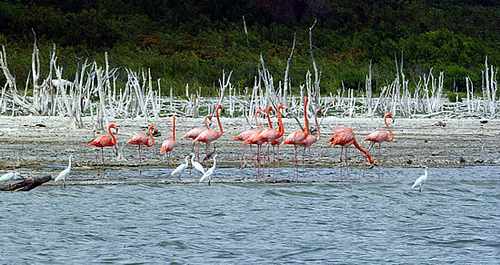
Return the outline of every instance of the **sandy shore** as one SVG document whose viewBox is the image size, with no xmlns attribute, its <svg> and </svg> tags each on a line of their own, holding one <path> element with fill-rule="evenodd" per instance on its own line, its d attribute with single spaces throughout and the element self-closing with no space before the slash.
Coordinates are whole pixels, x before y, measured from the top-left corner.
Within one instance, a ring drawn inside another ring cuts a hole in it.
<svg viewBox="0 0 500 265">
<path fill-rule="evenodd" d="M 472 165 L 500 164 L 500 120 L 490 120 L 483 125 L 478 119 L 448 120 L 445 127 L 432 126 L 440 119 L 397 119 L 395 125 L 395 141 L 382 145 L 382 153 L 380 157 L 374 149 L 373 154 L 379 166 L 415 167 L 423 164 L 433 167 L 456 167 Z M 69 154 L 74 153 L 75 167 L 81 170 L 92 170 L 97 167 L 95 150 L 84 145 L 95 136 L 92 129 L 74 129 L 70 119 L 54 117 L 2 117 L 0 119 L 0 151 L 1 155 L 0 170 L 2 171 L 18 168 L 37 170 L 49 168 L 59 168 L 65 165 Z M 362 142 L 365 135 L 383 126 L 382 119 L 358 118 L 349 119 L 345 118 L 328 117 L 324 119 L 321 128 L 323 133 L 321 138 L 306 155 L 305 163 L 311 166 L 330 167 L 342 166 L 339 162 L 340 148 L 331 148 L 326 144 L 333 128 L 338 125 L 354 127 L 358 141 Z M 240 144 L 231 140 L 231 137 L 249 126 L 242 119 L 223 118 L 225 133 L 223 137 L 217 141 L 218 160 L 221 167 L 237 167 L 239 155 L 243 153 L 249 155 L 248 149 L 242 149 Z M 160 167 L 173 167 L 192 150 L 190 141 L 179 138 L 176 150 L 170 158 L 164 158 L 159 155 L 158 148 L 168 133 L 169 118 L 161 118 L 157 123 L 162 136 L 157 137 L 156 148 L 145 151 L 143 166 Z M 124 159 L 119 161 L 113 157 L 111 150 L 106 151 L 107 156 L 106 167 L 137 167 L 137 149 L 124 144 L 131 135 L 141 130 L 146 124 L 144 119 L 116 120 L 120 125 L 119 141 Z M 178 137 L 189 129 L 201 125 L 201 119 L 185 118 L 178 118 Z M 354 167 L 367 167 L 360 153 L 351 148 L 349 152 L 350 159 L 349 164 Z M 282 161 L 279 166 L 290 166 L 294 148 L 290 146 L 281 146 Z M 286 134 L 298 128 L 294 120 L 285 119 Z M 92 120 L 84 120 L 90 127 Z"/>
</svg>

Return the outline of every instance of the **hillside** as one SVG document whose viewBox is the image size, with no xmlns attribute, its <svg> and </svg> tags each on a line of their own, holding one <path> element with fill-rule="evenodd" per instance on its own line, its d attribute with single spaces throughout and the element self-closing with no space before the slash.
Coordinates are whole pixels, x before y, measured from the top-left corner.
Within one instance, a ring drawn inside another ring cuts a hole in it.
<svg viewBox="0 0 500 265">
<path fill-rule="evenodd" d="M 258 58 L 261 53 L 275 74 L 281 77 L 291 47 L 293 33 L 297 33 L 297 45 L 291 72 L 295 87 L 303 80 L 306 72 L 311 66 L 308 50 L 307 30 L 314 18 L 319 20 L 314 32 L 315 55 L 322 73 L 322 91 L 334 91 L 343 79 L 346 86 L 362 89 L 369 62 L 373 62 L 375 87 L 393 78 L 395 70 L 395 57 L 404 56 L 405 72 L 410 76 L 427 72 L 429 68 L 446 73 L 446 88 L 450 90 L 464 90 L 464 76 L 469 76 L 480 85 L 480 72 L 486 55 L 494 66 L 500 64 L 500 4 L 495 0 L 475 1 L 405 1 L 291 0 L 189 0 L 185 1 L 159 0 L 120 0 L 116 1 L 92 0 L 53 0 L 33 1 L 15 0 L 0 2 L 0 43 L 6 46 L 11 69 L 19 80 L 25 80 L 29 73 L 34 31 L 44 54 L 47 58 L 53 42 L 58 46 L 59 61 L 65 68 L 65 73 L 70 79 L 77 64 L 87 58 L 102 60 L 104 52 L 108 50 L 112 65 L 135 68 L 150 68 L 155 78 L 161 78 L 166 86 L 175 86 L 180 92 L 187 82 L 193 87 L 212 87 L 223 69 L 234 71 L 233 82 L 241 87 L 252 85 L 258 66 Z M 243 32 L 243 15 L 248 29 L 248 36 Z"/>
</svg>

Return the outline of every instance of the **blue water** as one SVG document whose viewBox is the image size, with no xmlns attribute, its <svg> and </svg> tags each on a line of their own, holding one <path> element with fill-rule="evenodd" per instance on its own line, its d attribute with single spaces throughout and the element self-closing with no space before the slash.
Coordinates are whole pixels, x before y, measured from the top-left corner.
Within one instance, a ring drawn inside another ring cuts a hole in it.
<svg viewBox="0 0 500 265">
<path fill-rule="evenodd" d="M 82 264 L 97 263 L 120 264 L 163 264 L 167 263 L 190 264 L 279 264 L 283 263 L 310 264 L 340 263 L 345 264 L 500 264 L 500 167 L 476 167 L 455 169 L 430 169 L 429 178 L 422 192 L 409 190 L 413 180 L 423 173 L 421 169 L 382 168 L 344 172 L 334 169 L 307 170 L 300 175 L 311 178 L 318 176 L 319 182 L 302 184 L 261 184 L 255 183 L 227 184 L 216 182 L 236 172 L 230 169 L 220 170 L 211 187 L 205 184 L 74 186 L 61 187 L 44 186 L 27 193 L 0 193 L 0 264 Z M 293 173 L 282 170 L 281 177 Z"/>
</svg>

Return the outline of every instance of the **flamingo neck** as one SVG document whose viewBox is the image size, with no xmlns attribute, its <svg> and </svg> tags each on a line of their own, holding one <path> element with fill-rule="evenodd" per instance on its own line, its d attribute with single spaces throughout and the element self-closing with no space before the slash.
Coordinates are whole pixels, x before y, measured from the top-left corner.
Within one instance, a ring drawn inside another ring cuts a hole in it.
<svg viewBox="0 0 500 265">
<path fill-rule="evenodd" d="M 304 97 L 304 128 L 304 132 L 306 136 L 310 134 L 309 127 L 309 121 L 307 116 L 308 102 L 308 96 Z"/>
<path fill-rule="evenodd" d="M 111 128 L 112 127 L 108 127 L 108 135 L 111 137 L 113 145 L 114 144 L 116 144 L 116 136 L 112 133 Z"/>
<path fill-rule="evenodd" d="M 266 114 L 268 122 L 268 127 L 272 129 L 273 127 L 272 122 L 270 116 L 270 109 L 267 109 L 266 112 Z"/>
<path fill-rule="evenodd" d="M 176 118 L 174 115 L 172 118 L 173 125 L 172 130 L 172 137 L 175 142 L 176 138 Z"/>
<path fill-rule="evenodd" d="M 223 128 L 220 120 L 220 109 L 218 109 L 216 113 L 216 116 L 220 132 L 218 132 L 222 135 L 224 131 L 223 132 Z"/>
<path fill-rule="evenodd" d="M 150 126 L 152 127 L 149 127 L 148 131 L 148 135 L 150 143 L 149 142 L 150 146 L 153 146 L 155 144 L 155 140 L 153 136 L 153 133 L 154 127 Z"/>
<path fill-rule="evenodd" d="M 283 136 L 284 132 L 284 127 L 283 123 L 282 118 L 281 108 L 278 108 L 277 114 L 278 118 L 277 116 L 278 122 L 278 133 L 279 137 Z"/>
<path fill-rule="evenodd" d="M 355 138 L 353 141 L 353 145 L 362 153 L 370 164 L 374 164 L 374 161 L 368 150 L 363 147 L 360 145 L 359 144 Z"/>
</svg>

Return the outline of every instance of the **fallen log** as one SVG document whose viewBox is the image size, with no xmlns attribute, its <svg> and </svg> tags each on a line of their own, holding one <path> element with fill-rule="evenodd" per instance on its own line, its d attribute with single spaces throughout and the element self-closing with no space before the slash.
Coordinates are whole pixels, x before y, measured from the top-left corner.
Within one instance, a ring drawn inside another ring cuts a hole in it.
<svg viewBox="0 0 500 265">
<path fill-rule="evenodd" d="M 0 191 L 29 191 L 51 180 L 51 176 L 45 176 L 43 177 L 28 177 L 22 180 L 19 180 L 9 181 L 5 183 L 0 183 Z"/>
</svg>

